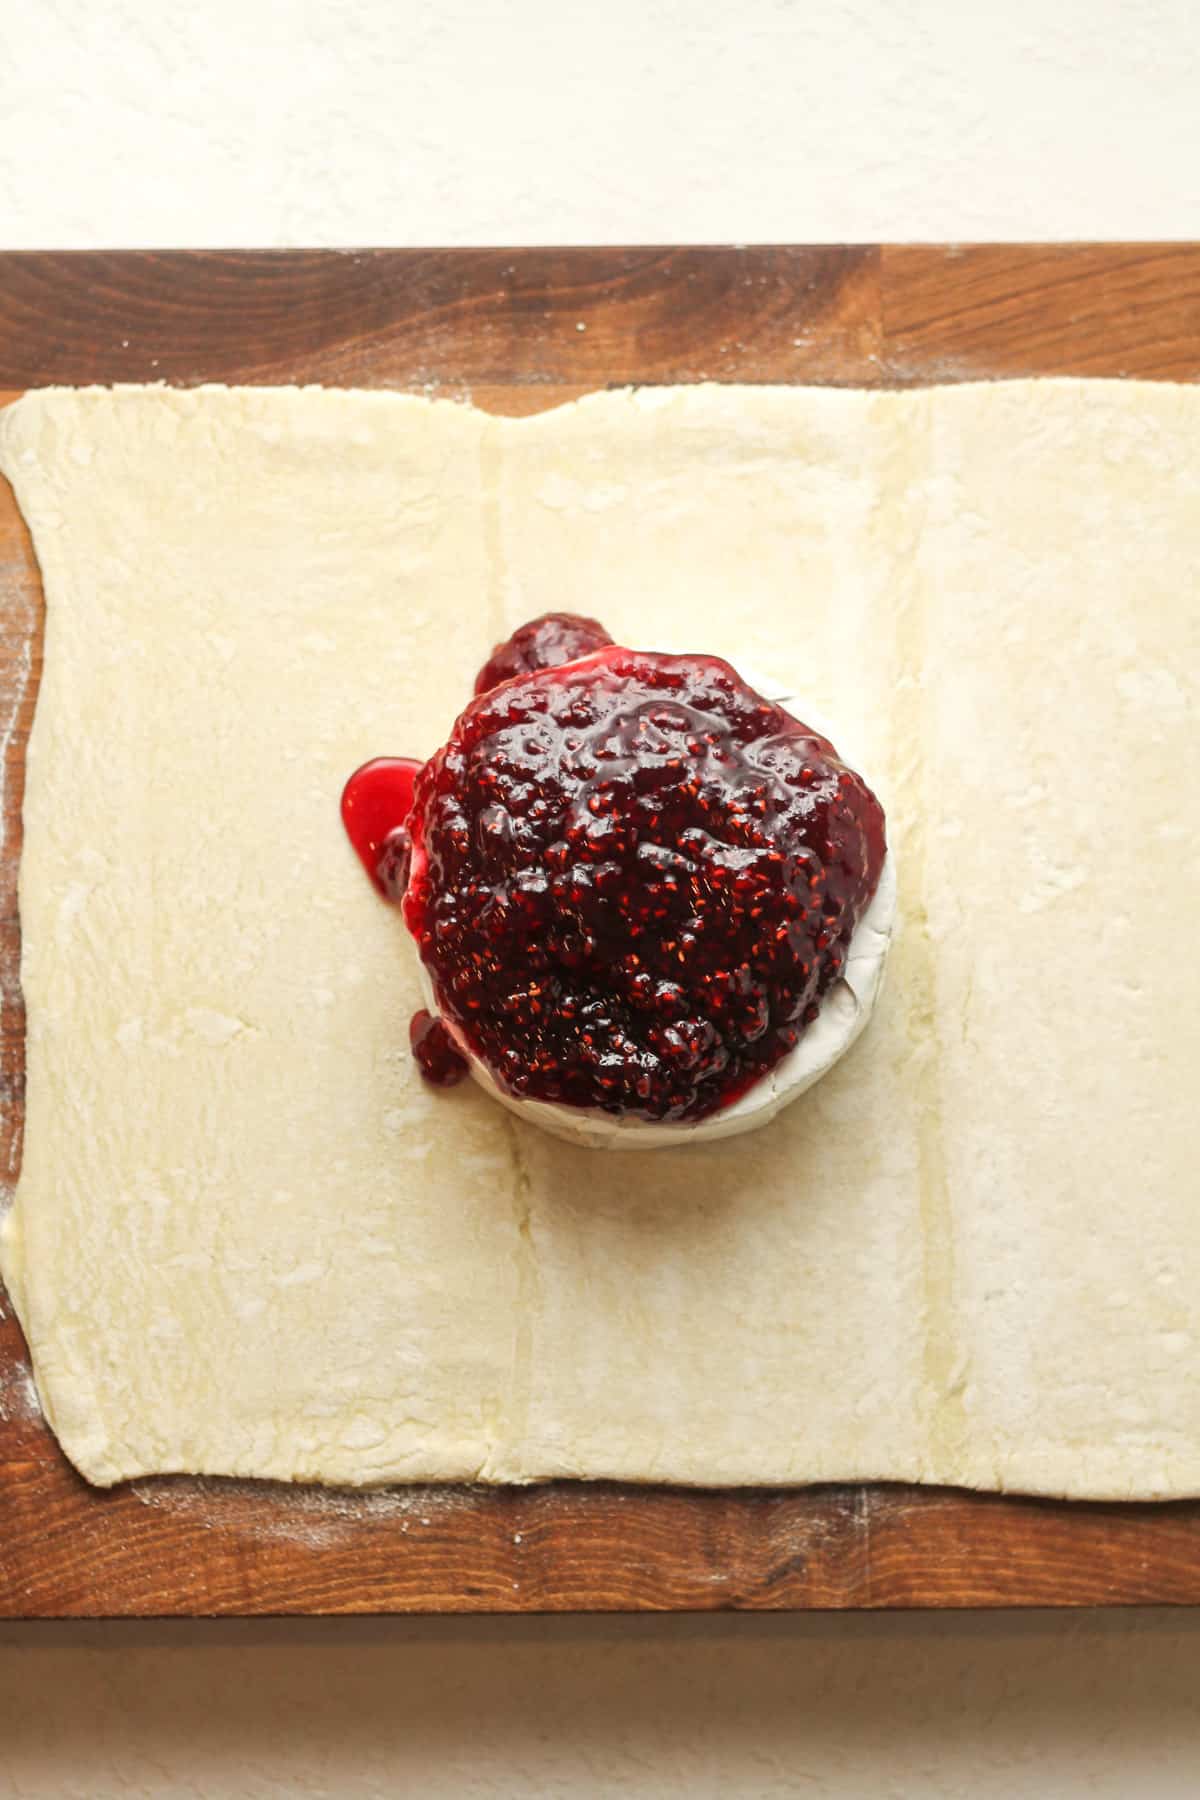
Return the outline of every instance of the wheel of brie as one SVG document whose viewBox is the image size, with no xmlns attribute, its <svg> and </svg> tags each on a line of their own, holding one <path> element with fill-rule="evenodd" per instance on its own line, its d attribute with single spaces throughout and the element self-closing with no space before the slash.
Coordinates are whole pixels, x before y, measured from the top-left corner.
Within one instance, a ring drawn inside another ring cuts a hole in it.
<svg viewBox="0 0 1200 1800">
<path fill-rule="evenodd" d="M 492 653 L 446 743 L 426 764 L 379 758 L 350 778 L 341 807 L 351 839 L 382 894 L 399 905 L 418 952 L 426 1007 L 414 1017 L 410 1040 L 423 1075 L 447 1086 L 469 1073 L 506 1108 L 557 1136 L 598 1148 L 657 1148 L 725 1137 L 763 1125 L 832 1067 L 864 1029 L 879 992 L 897 906 L 895 876 L 879 800 L 824 736 L 714 656 L 637 651 L 613 644 L 597 621 L 555 613 L 526 624 Z"/>
</svg>

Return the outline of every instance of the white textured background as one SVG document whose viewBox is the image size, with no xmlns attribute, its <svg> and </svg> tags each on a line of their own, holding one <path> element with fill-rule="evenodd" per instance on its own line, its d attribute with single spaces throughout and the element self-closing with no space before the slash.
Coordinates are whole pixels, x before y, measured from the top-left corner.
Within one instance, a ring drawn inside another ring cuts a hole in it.
<svg viewBox="0 0 1200 1800">
<path fill-rule="evenodd" d="M 139 0 L 0 0 L 0 220 L 7 247 L 716 241 L 979 237 L 1146 237 L 1200 234 L 1200 28 L 1194 0 L 596 0 Z"/>
<path fill-rule="evenodd" d="M 1200 17 L 1194 0 L 606 0 L 215 0 L 185 6 L 153 0 L 0 0 L 0 246 L 395 244 L 1200 236 Z M 404 1622 L 0 1628 L 0 1796 L 92 1800 L 112 1796 L 653 1795 L 1194 1796 L 1200 1788 L 1200 1619 L 1147 1613 L 1079 1616 Z"/>
</svg>

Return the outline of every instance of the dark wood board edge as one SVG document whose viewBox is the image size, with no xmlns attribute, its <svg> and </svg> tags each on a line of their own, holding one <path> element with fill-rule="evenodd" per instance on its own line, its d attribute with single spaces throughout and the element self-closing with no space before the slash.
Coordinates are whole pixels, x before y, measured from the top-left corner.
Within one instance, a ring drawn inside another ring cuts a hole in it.
<svg viewBox="0 0 1200 1800">
<path fill-rule="evenodd" d="M 370 383 L 451 396 L 520 386 L 569 388 L 702 379 L 904 385 L 1024 375 L 1095 375 L 1191 380 L 1198 374 L 1200 244 L 653 247 L 614 249 L 16 253 L 0 257 L 0 387 L 124 380 Z"/>
<path fill-rule="evenodd" d="M 882 355 L 881 379 L 890 387 L 1033 376 L 1072 376 L 1193 381 L 1200 378 L 1200 243 L 961 245 L 894 245 L 881 248 L 880 278 Z"/>
<path fill-rule="evenodd" d="M 597 385 L 703 379 L 887 385 L 1036 373 L 1132 374 L 1191 379 L 1200 367 L 1200 247 L 1151 245 L 250 253 L 86 253 L 0 257 L 0 386 L 116 380 L 326 381 L 471 396 L 499 410 L 531 411 Z M 410 1489 L 367 1497 L 255 1484 L 163 1478 L 98 1493 L 76 1478 L 32 1409 L 11 1407 L 0 1428 L 0 1618 L 38 1617 L 1122 1605 L 1200 1603 L 1200 1504 L 1100 1506 L 888 1486 L 759 1493 L 562 1484 L 525 1489 Z M 0 493 L 0 587 L 7 621 L 38 587 L 22 529 Z M 11 1016 L 3 1044 L 4 1126 L 19 1133 L 23 1035 Z M 7 747 L 6 812 L 16 829 L 33 683 Z M 0 957 L 10 970 L 18 947 L 11 858 L 0 882 Z M 10 1316 L 0 1322 L 0 1371 L 25 1366 L 20 1332 Z M 0 681 L 11 685 L 16 638 L 0 629 Z"/>
<path fill-rule="evenodd" d="M 878 249 L 871 246 L 651 247 L 638 248 L 303 251 L 18 253 L 0 257 L 0 388 L 121 381 L 305 383 L 394 387 L 455 397 L 479 385 L 596 387 L 697 380 L 874 383 L 879 356 Z"/>
<path fill-rule="evenodd" d="M 0 1466 L 5 1496 L 0 1617 L 192 1616 L 862 1609 L 1179 1604 L 1200 1601 L 1200 1537 L 1194 1505 L 1136 1507 L 1080 1505 L 907 1487 L 817 1488 L 794 1493 L 641 1489 L 604 1483 L 490 1490 L 391 1490 L 368 1499 L 311 1489 L 163 1478 L 64 1500 L 64 1469 L 48 1464 Z"/>
</svg>

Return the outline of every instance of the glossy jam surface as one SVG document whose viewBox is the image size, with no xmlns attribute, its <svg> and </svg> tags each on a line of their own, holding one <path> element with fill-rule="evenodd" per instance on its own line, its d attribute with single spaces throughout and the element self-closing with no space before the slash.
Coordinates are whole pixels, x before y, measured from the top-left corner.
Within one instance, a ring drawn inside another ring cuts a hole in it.
<svg viewBox="0 0 1200 1800">
<path fill-rule="evenodd" d="M 514 676 L 564 664 L 612 643 L 610 635 L 598 621 L 579 615 L 555 612 L 542 615 L 520 627 L 506 642 L 497 646 L 476 677 L 474 693 L 478 695 Z"/>
<path fill-rule="evenodd" d="M 638 653 L 610 645 L 576 661 L 512 675 L 480 692 L 457 721 L 448 742 L 417 776 L 411 818 L 412 868 L 403 908 L 443 1010 L 465 1042 L 511 1094 L 659 1120 L 700 1118 L 733 1101 L 792 1049 L 843 965 L 849 940 L 876 887 L 885 854 L 884 815 L 874 795 L 825 740 L 756 694 L 719 658 Z"/>
<path fill-rule="evenodd" d="M 387 899 L 399 900 L 407 886 L 412 844 L 405 824 L 412 806 L 414 785 L 422 764 L 412 759 L 383 757 L 372 760 L 358 769 L 349 779 L 342 793 L 341 816 L 349 838 L 372 882 Z"/>
</svg>

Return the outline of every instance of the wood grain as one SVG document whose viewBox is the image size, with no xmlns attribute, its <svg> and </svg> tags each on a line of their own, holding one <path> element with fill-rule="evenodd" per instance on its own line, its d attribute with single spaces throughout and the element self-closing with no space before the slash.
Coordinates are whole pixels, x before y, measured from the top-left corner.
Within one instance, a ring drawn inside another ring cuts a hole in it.
<svg viewBox="0 0 1200 1800">
<path fill-rule="evenodd" d="M 494 410 L 529 412 L 603 384 L 704 379 L 890 385 L 1032 373 L 1200 377 L 1200 246 L 878 247 L 831 248 L 0 256 L 0 387 L 17 390 L 54 381 L 326 381 L 471 396 Z M 565 1484 L 520 1490 L 409 1489 L 367 1497 L 262 1484 L 163 1478 L 98 1493 L 74 1476 L 29 1400 L 27 1356 L 10 1308 L 0 1297 L 0 1617 L 196 1614 L 946 1607 L 1200 1602 L 1200 1504 L 1100 1506 L 894 1487 L 718 1492 Z M 0 727 L 4 748 L 4 855 L 0 862 L 0 1180 L 16 1171 L 22 1114 L 23 1048 L 16 885 L 24 753 L 40 665 L 41 597 L 28 541 L 7 489 L 0 487 Z"/>
<path fill-rule="evenodd" d="M 882 251 L 881 296 L 885 378 L 889 386 L 1003 377 L 1063 375 L 1188 380 L 1200 378 L 1200 244 L 1098 245 L 888 247 Z"/>
<path fill-rule="evenodd" d="M 482 385 L 573 385 L 590 388 L 638 382 L 836 379 L 851 385 L 874 380 L 879 350 L 878 250 L 835 247 L 733 251 L 599 249 L 524 251 L 70 253 L 14 255 L 0 261 L 0 388 L 39 384 L 126 380 L 291 382 L 402 388 L 455 395 Z"/>
</svg>

